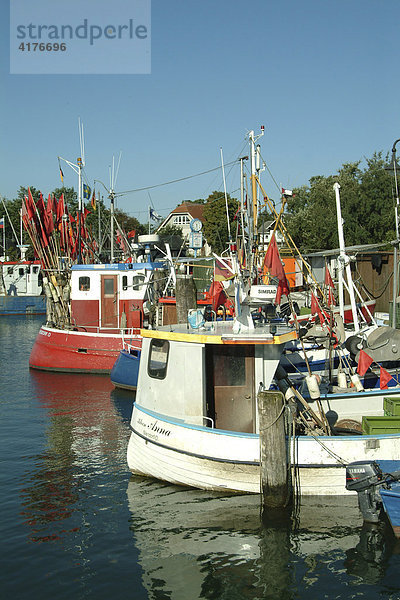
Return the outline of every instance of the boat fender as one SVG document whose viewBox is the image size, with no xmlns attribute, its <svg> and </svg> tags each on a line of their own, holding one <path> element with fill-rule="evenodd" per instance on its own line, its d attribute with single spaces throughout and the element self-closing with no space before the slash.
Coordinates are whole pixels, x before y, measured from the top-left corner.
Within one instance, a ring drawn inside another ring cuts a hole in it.
<svg viewBox="0 0 400 600">
<path fill-rule="evenodd" d="M 351 376 L 351 381 L 354 386 L 355 387 L 357 392 L 365 391 L 364 390 L 364 388 L 362 384 L 358 374 L 354 374 L 352 375 Z"/>
<path fill-rule="evenodd" d="M 317 376 L 314 374 L 310 375 L 308 375 L 305 377 L 308 389 L 310 396 L 311 399 L 316 399 L 320 398 L 320 393 Z"/>
<path fill-rule="evenodd" d="M 290 387 L 289 386 L 284 394 L 285 398 L 285 400 L 288 402 L 293 399 L 295 398 L 295 394 L 292 388 Z"/>
<path fill-rule="evenodd" d="M 58 301 L 58 297 L 56 289 L 54 285 L 50 280 L 48 284 L 51 292 L 54 303 L 57 303 Z"/>
<path fill-rule="evenodd" d="M 46 297 L 52 300 L 52 295 L 47 277 L 43 277 L 43 284 L 44 290 Z"/>
<path fill-rule="evenodd" d="M 339 372 L 338 375 L 338 387 L 343 388 L 347 388 L 347 383 L 346 374 L 343 372 Z"/>
<path fill-rule="evenodd" d="M 70 300 L 70 295 L 71 289 L 69 284 L 67 284 L 63 287 L 62 292 L 62 297 L 64 301 L 64 302 L 68 303 Z"/>
</svg>

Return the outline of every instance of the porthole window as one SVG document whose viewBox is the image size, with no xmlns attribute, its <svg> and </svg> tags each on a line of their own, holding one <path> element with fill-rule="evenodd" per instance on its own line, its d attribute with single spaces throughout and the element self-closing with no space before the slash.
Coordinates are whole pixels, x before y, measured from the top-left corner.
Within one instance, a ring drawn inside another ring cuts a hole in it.
<svg viewBox="0 0 400 600">
<path fill-rule="evenodd" d="M 160 379 L 164 379 L 166 375 L 168 362 L 169 348 L 169 342 L 165 340 L 152 339 L 150 345 L 148 364 L 148 373 L 150 377 Z"/>
<path fill-rule="evenodd" d="M 85 276 L 81 276 L 80 278 L 79 276 L 79 290 L 82 291 L 89 291 L 90 289 L 90 277 Z"/>
</svg>

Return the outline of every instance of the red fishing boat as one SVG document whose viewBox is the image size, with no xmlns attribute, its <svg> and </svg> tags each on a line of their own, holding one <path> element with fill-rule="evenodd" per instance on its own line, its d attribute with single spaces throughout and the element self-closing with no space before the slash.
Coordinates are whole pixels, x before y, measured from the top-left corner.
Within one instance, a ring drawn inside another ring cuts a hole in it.
<svg viewBox="0 0 400 600">
<path fill-rule="evenodd" d="M 40 329 L 31 352 L 29 364 L 32 368 L 55 371 L 67 371 L 97 373 L 109 373 L 125 341 L 141 344 L 140 329 L 150 327 L 155 314 L 155 303 L 166 272 L 164 262 L 139 262 L 132 263 L 73 265 L 70 271 L 70 280 L 63 287 L 52 281 L 44 278 L 45 289 L 47 297 L 47 323 Z"/>
</svg>

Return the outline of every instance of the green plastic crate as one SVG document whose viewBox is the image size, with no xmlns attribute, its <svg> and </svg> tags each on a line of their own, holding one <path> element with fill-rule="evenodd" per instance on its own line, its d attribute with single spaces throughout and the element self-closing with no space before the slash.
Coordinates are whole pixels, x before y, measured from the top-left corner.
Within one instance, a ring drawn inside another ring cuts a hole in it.
<svg viewBox="0 0 400 600">
<path fill-rule="evenodd" d="M 384 415 L 387 416 L 400 416 L 400 397 L 385 397 L 384 400 Z"/>
<path fill-rule="evenodd" d="M 362 429 L 364 434 L 371 435 L 381 434 L 400 433 L 400 416 L 362 416 Z"/>
</svg>

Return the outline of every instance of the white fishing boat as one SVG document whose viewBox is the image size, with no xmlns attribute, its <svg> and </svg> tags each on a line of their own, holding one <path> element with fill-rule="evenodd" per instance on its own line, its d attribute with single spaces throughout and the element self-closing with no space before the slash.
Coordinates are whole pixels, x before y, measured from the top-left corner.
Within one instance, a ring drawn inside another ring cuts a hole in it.
<svg viewBox="0 0 400 600">
<path fill-rule="evenodd" d="M 254 306 L 251 295 L 252 277 L 239 268 L 237 257 L 231 245 L 231 263 L 235 276 L 235 319 L 224 322 L 206 322 L 198 310 L 188 315 L 187 323 L 140 331 L 143 339 L 136 398 L 132 413 L 130 438 L 127 453 L 128 466 L 133 473 L 149 476 L 169 482 L 208 490 L 259 493 L 261 488 L 259 393 L 269 390 L 274 380 L 282 382 L 276 371 L 285 346 L 297 338 L 296 331 L 272 318 L 268 319 L 268 311 L 259 306 L 263 319 L 253 320 Z M 292 484 L 302 496 L 341 496 L 349 493 L 345 487 L 345 470 L 348 463 L 360 460 L 378 460 L 384 470 L 386 461 L 400 465 L 400 419 L 392 418 L 393 433 L 382 432 L 362 433 L 363 417 L 384 416 L 384 396 L 399 394 L 400 388 L 364 391 L 357 381 L 357 391 L 339 390 L 324 393 L 310 388 L 311 400 L 305 399 L 289 382 L 284 389 L 286 401 L 279 416 L 287 412 L 288 468 L 292 475 Z M 279 280 L 278 289 L 288 296 L 289 291 L 277 248 L 270 253 L 271 243 L 264 263 Z M 250 144 L 253 152 L 254 135 Z M 310 373 L 310 382 L 316 383 Z"/>
<path fill-rule="evenodd" d="M 200 330 L 187 330 L 186 326 L 178 325 L 160 329 L 142 331 L 143 341 L 137 393 L 131 421 L 131 435 L 128 447 L 128 464 L 131 471 L 175 483 L 206 489 L 258 493 L 260 489 L 260 448 L 257 391 L 270 388 L 285 343 L 295 336 L 294 332 L 279 331 L 271 334 L 271 327 L 256 328 L 253 332 L 236 332 L 233 324 L 226 322 Z M 400 462 L 400 433 L 371 435 L 317 435 L 310 431 L 309 435 L 296 435 L 294 442 L 293 462 L 301 495 L 345 495 L 345 467 L 347 463 L 365 459 Z M 357 421 L 361 427 L 362 415 L 383 415 L 383 396 L 400 393 L 399 387 L 384 391 L 329 394 L 322 398 L 322 405 L 332 426 L 347 420 Z"/>
</svg>

